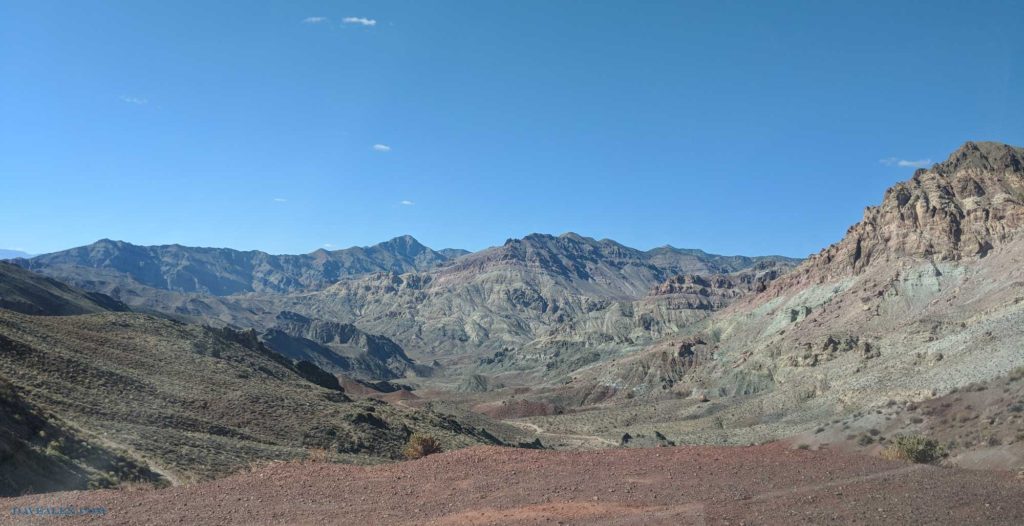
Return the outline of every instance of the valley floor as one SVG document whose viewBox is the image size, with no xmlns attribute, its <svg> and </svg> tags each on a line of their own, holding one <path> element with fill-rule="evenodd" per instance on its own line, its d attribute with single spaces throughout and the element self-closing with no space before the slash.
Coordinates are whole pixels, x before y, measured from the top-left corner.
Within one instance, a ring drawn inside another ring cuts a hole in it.
<svg viewBox="0 0 1024 526">
<path fill-rule="evenodd" d="M 107 514 L 101 517 L 61 518 L 59 524 L 246 524 L 474 524 L 792 524 L 796 523 L 889 524 L 1024 524 L 1024 480 L 1012 473 L 973 471 L 902 463 L 826 450 L 806 451 L 775 444 L 746 447 L 694 446 L 573 452 L 476 447 L 432 456 L 416 461 L 368 467 L 323 463 L 276 463 L 256 470 L 213 481 L 159 490 L 112 490 L 57 493 L 0 499 L 0 524 L 46 524 L 55 519 L 11 516 L 12 508 L 43 506 L 105 507 Z"/>
</svg>

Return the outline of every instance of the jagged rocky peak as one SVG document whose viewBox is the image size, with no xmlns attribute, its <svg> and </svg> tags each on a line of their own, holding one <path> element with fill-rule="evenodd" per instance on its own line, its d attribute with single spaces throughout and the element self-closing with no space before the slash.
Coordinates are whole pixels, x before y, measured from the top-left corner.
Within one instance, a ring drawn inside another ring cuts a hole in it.
<svg viewBox="0 0 1024 526">
<path fill-rule="evenodd" d="M 1024 149 L 997 142 L 976 142 L 968 141 L 949 156 L 947 160 L 938 164 L 933 168 L 939 173 L 952 174 L 962 170 L 970 170 L 996 172 L 1012 171 L 1017 172 L 1024 170 Z"/>
<path fill-rule="evenodd" d="M 410 257 L 415 257 L 430 250 L 411 235 L 402 235 L 376 245 L 394 254 Z"/>
<path fill-rule="evenodd" d="M 850 228 L 843 239 L 814 256 L 795 274 L 816 281 L 862 271 L 873 264 L 907 258 L 950 260 L 985 257 L 989 251 L 1017 235 L 1024 225 L 1024 149 L 992 142 L 967 142 L 946 159 L 929 169 L 918 170 L 910 180 L 896 184 L 887 190 L 880 205 L 866 208 L 863 220 Z"/>
<path fill-rule="evenodd" d="M 514 249 L 523 249 L 576 252 L 587 248 L 592 249 L 604 245 L 612 245 L 621 246 L 614 242 L 600 241 L 571 232 L 568 232 L 557 236 L 540 233 L 532 233 L 520 239 L 507 239 L 503 246 Z"/>
</svg>

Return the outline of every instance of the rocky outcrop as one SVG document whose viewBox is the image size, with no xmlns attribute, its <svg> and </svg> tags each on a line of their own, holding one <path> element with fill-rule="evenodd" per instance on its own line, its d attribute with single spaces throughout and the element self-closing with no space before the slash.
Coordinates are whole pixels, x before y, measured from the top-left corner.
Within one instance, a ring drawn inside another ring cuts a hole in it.
<svg viewBox="0 0 1024 526">
<path fill-rule="evenodd" d="M 994 248 L 1011 239 L 1024 224 L 1024 149 L 992 142 L 967 142 L 941 163 L 917 171 L 909 181 L 898 183 L 886 191 L 881 205 L 866 208 L 863 220 L 851 227 L 842 240 L 813 256 L 795 272 L 777 284 L 777 291 L 801 282 L 815 283 L 838 277 L 859 274 L 869 267 L 905 258 L 931 259 L 938 261 L 983 258 Z"/>
<path fill-rule="evenodd" d="M 703 310 L 719 310 L 742 297 L 762 292 L 767 289 L 769 283 L 783 275 L 797 265 L 793 261 L 761 261 L 747 269 L 729 274 L 687 274 L 674 276 L 654 288 L 651 293 L 652 296 L 676 296 L 678 300 L 687 301 L 689 308 Z"/>
<path fill-rule="evenodd" d="M 658 393 L 672 390 L 679 384 L 685 383 L 688 376 L 691 380 L 700 367 L 710 364 L 714 358 L 714 346 L 708 344 L 703 336 L 695 336 L 678 341 L 664 342 L 649 352 L 636 357 L 623 366 L 617 378 L 620 389 L 628 393 Z M 680 386 L 684 390 L 678 391 L 689 396 L 690 392 L 685 386 Z"/>
<path fill-rule="evenodd" d="M 798 344 L 796 352 L 789 355 L 787 359 L 788 365 L 794 367 L 814 367 L 824 362 L 833 360 L 843 353 L 853 352 L 862 359 L 867 360 L 879 357 L 881 353 L 879 346 L 857 336 L 841 336 L 829 335 L 819 342 L 806 342 Z"/>
<path fill-rule="evenodd" d="M 967 143 L 944 161 L 887 190 L 881 205 L 867 209 L 864 220 L 851 227 L 843 239 L 785 274 L 737 281 L 734 275 L 684 275 L 669 280 L 655 288 L 649 299 L 665 302 L 674 297 L 688 307 L 707 308 L 707 317 L 629 354 L 623 354 L 573 373 L 572 389 L 606 387 L 628 395 L 672 398 L 703 389 L 710 397 L 737 396 L 728 403 L 743 422 L 780 417 L 798 419 L 814 412 L 843 411 L 878 402 L 878 397 L 915 398 L 990 378 L 1022 364 L 1019 349 L 1024 283 L 1021 262 L 1024 250 L 1024 149 L 991 143 Z M 679 334 L 699 334 L 707 344 L 679 355 Z"/>
</svg>

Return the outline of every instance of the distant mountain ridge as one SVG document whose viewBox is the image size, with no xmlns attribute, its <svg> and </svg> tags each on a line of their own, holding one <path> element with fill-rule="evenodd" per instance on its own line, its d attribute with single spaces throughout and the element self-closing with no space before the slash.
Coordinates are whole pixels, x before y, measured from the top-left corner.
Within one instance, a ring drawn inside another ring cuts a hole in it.
<svg viewBox="0 0 1024 526">
<path fill-rule="evenodd" d="M 419 375 L 431 373 L 400 358 L 372 359 L 371 341 L 354 340 L 362 352 L 353 355 L 351 345 L 327 346 L 276 317 L 286 310 L 318 321 L 353 325 L 363 332 L 388 338 L 417 360 L 451 359 L 474 364 L 477 356 L 556 339 L 578 347 L 597 342 L 640 342 L 677 329 L 734 300 L 734 293 L 710 305 L 679 294 L 650 298 L 651 290 L 680 274 L 724 275 L 761 265 L 777 264 L 788 270 L 799 261 L 779 256 L 752 257 L 719 255 L 667 246 L 645 251 L 568 232 L 558 236 L 534 234 L 474 253 L 454 250 L 433 251 L 407 235 L 375 246 L 334 251 L 319 250 L 306 256 L 272 256 L 266 253 L 177 246 L 144 247 L 106 240 L 87 246 L 16 262 L 36 271 L 86 289 L 108 294 L 141 312 L 161 312 L 189 322 L 258 329 L 269 346 L 297 358 L 308 359 L 332 371 L 364 378 L 392 379 L 411 369 Z"/>
<path fill-rule="evenodd" d="M 612 286 L 607 294 L 626 297 L 641 297 L 651 286 L 676 274 L 698 272 L 725 273 L 743 269 L 763 260 L 798 261 L 778 256 L 756 257 L 713 255 L 699 250 L 664 247 L 644 252 L 609 240 L 599 241 L 572 233 L 559 236 L 535 234 L 475 253 L 457 249 L 432 250 L 407 234 L 369 247 L 355 247 L 332 251 L 321 249 L 305 255 L 273 255 L 259 251 L 242 251 L 225 248 L 188 247 L 180 245 L 142 246 L 107 239 L 85 246 L 39 256 L 14 260 L 20 266 L 93 290 L 107 290 L 119 286 L 133 288 L 139 285 L 167 291 L 225 296 L 250 293 L 286 294 L 321 290 L 343 279 L 383 272 L 397 274 L 431 271 L 443 266 L 451 266 L 453 272 L 511 264 L 584 282 L 618 282 L 625 286 Z"/>
<path fill-rule="evenodd" d="M 195 292 L 219 296 L 256 292 L 283 293 L 317 290 L 346 277 L 377 272 L 404 272 L 428 270 L 444 263 L 460 252 L 450 250 L 445 254 L 428 249 L 410 236 L 402 236 L 370 247 L 355 247 L 332 251 L 321 249 L 305 255 L 273 255 L 259 251 L 242 251 L 225 248 L 186 247 L 179 245 L 140 246 L 125 242 L 104 239 L 90 245 L 16 261 L 23 267 L 48 274 L 88 288 L 92 282 L 127 278 L 139 284 L 158 289 L 188 293 Z"/>
<path fill-rule="evenodd" d="M 694 273 L 729 273 L 745 269 L 764 261 L 795 263 L 800 260 L 779 256 L 722 256 L 695 249 L 678 249 L 668 245 L 643 252 L 608 239 L 598 240 L 569 232 L 558 236 L 534 233 L 519 239 L 509 239 L 502 245 L 466 255 L 435 273 L 438 279 L 448 279 L 452 276 L 467 273 L 477 273 L 500 269 L 538 272 L 563 282 L 573 291 L 599 297 L 619 299 L 634 299 L 642 297 L 655 285 L 675 275 Z"/>
</svg>

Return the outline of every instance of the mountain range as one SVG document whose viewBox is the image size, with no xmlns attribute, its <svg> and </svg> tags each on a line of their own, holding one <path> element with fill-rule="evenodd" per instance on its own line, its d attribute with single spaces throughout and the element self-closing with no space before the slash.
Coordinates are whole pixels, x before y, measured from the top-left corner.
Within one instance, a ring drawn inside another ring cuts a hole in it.
<svg viewBox="0 0 1024 526">
<path fill-rule="evenodd" d="M 222 296 L 252 292 L 271 293 L 301 292 L 320 289 L 345 277 L 385 271 L 401 273 L 431 269 L 461 255 L 464 251 L 452 249 L 434 251 L 424 246 L 410 236 L 403 236 L 369 247 L 355 247 L 333 251 L 321 249 L 306 255 L 273 255 L 258 251 L 242 251 L 220 248 L 187 247 L 179 245 L 139 246 L 124 242 L 104 239 L 90 245 L 18 261 L 25 268 L 61 275 L 70 282 L 97 283 L 106 279 L 176 292 L 201 293 Z"/>
<path fill-rule="evenodd" d="M 176 292 L 226 296 L 256 292 L 281 294 L 322 290 L 345 279 L 379 273 L 403 274 L 429 271 L 442 266 L 453 266 L 458 272 L 502 264 L 509 264 L 557 275 L 580 284 L 588 283 L 602 295 L 629 298 L 644 294 L 650 286 L 676 274 L 690 272 L 730 272 L 743 269 L 765 260 L 797 261 L 782 257 L 720 256 L 693 249 L 679 249 L 667 246 L 645 251 L 630 248 L 610 240 L 594 240 L 570 232 L 559 236 L 533 234 L 521 239 L 509 239 L 504 245 L 475 253 L 457 249 L 431 250 L 407 234 L 370 247 L 355 247 L 333 251 L 320 250 L 304 255 L 273 255 L 257 251 L 238 251 L 233 249 L 188 247 L 179 245 L 144 246 L 104 239 L 90 245 L 33 257 L 16 259 L 16 263 L 27 269 L 59 277 L 70 282 L 103 286 L 107 281 Z"/>
<path fill-rule="evenodd" d="M 877 453 L 885 433 L 957 437 L 947 446 L 950 462 L 971 466 L 994 454 L 1024 468 L 1024 430 L 1016 386 L 1024 368 L 1024 149 L 998 143 L 967 142 L 944 160 L 893 186 L 834 244 L 803 260 L 774 256 L 723 256 L 669 246 L 645 251 L 575 234 L 534 234 L 480 251 L 431 250 L 407 235 L 376 246 L 291 256 L 174 245 L 146 247 L 111 240 L 0 265 L 0 332 L 7 404 L 16 412 L 44 411 L 67 437 L 115 435 L 114 444 L 91 439 L 104 458 L 123 458 L 124 476 L 156 480 L 219 475 L 255 458 L 299 458 L 312 446 L 345 458 L 392 458 L 414 428 L 437 434 L 453 447 L 475 443 L 518 443 L 525 433 L 551 447 L 565 448 L 681 444 L 746 444 L 793 439 Z M 969 413 L 956 392 L 993 388 L 1003 393 L 983 421 L 913 414 L 922 403 L 936 412 L 947 403 Z M 7 450 L 44 451 L 46 446 L 9 421 Z M 77 456 L 78 480 L 100 468 Z M 370 398 L 340 390 L 356 381 Z M 112 390 L 121 394 L 116 402 L 102 401 Z M 393 405 L 377 402 L 390 389 Z M 205 387 L 195 395 L 186 395 L 198 382 Z"/>
<path fill-rule="evenodd" d="M 296 341 L 288 341 L 283 334 L 304 339 L 305 354 L 329 355 L 313 351 L 302 330 L 290 323 L 281 331 L 280 314 L 287 311 L 305 317 L 315 324 L 341 323 L 393 341 L 415 360 L 461 367 L 493 353 L 521 348 L 546 339 L 566 340 L 568 345 L 617 344 L 650 341 L 663 331 L 708 315 L 707 305 L 686 305 L 678 295 L 647 299 L 661 282 L 684 273 L 726 274 L 769 264 L 788 270 L 799 260 L 777 256 L 755 257 L 712 255 L 699 250 L 666 247 L 641 252 L 610 240 L 597 240 L 569 233 L 558 236 L 535 234 L 472 254 L 432 251 L 407 235 L 372 247 L 318 252 L 305 256 L 271 256 L 263 253 L 175 246 L 143 247 L 105 240 L 85 247 L 15 261 L 24 267 L 115 298 L 136 309 L 174 316 L 186 321 L 270 331 L 268 343 L 299 353 Z M 385 380 L 396 364 L 375 368 Z M 419 366 L 408 369 L 423 372 L 427 369 Z"/>
</svg>

